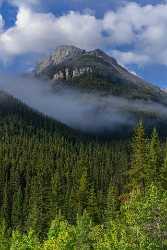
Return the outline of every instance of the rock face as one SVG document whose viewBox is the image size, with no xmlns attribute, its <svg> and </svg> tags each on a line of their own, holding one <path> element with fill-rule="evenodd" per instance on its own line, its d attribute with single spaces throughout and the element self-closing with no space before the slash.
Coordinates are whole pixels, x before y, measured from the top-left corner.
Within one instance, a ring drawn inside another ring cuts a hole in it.
<svg viewBox="0 0 167 250">
<path fill-rule="evenodd" d="M 51 56 L 37 65 L 36 72 L 37 75 L 41 75 L 49 68 L 53 66 L 54 66 L 58 65 L 67 60 L 69 60 L 74 57 L 81 55 L 84 53 L 85 53 L 85 51 L 80 49 L 73 46 L 59 46 Z M 62 78 L 62 76 L 60 72 L 60 78 Z"/>
<path fill-rule="evenodd" d="M 79 48 L 77 48 L 73 46 L 59 46 L 51 56 L 40 63 L 37 66 L 35 70 L 35 75 L 39 77 L 39 76 L 43 76 L 54 80 L 69 80 L 80 76 L 85 74 L 89 75 L 93 73 L 95 73 L 96 69 L 98 69 L 98 62 L 95 61 L 102 60 L 109 64 L 115 65 L 117 64 L 116 60 L 109 56 L 99 49 L 91 51 L 88 52 Z"/>
<path fill-rule="evenodd" d="M 82 75 L 86 74 L 90 75 L 89 74 L 93 73 L 93 69 L 91 67 L 87 66 L 88 67 L 80 67 L 76 68 L 78 67 L 71 69 L 73 68 L 65 68 L 62 70 L 60 70 L 54 74 L 53 79 L 54 80 L 70 80 L 76 77 L 82 76 Z"/>
<path fill-rule="evenodd" d="M 119 96 L 135 99 L 141 99 L 154 101 L 163 103 L 167 104 L 167 94 L 159 88 L 154 86 L 135 75 L 126 70 L 125 68 L 118 64 L 116 60 L 99 49 L 94 50 L 90 51 L 86 51 L 76 47 L 72 46 L 59 46 L 55 51 L 50 57 L 38 64 L 34 72 L 36 77 L 40 77 L 52 80 L 53 84 L 57 84 L 61 81 L 77 86 L 77 87 L 97 90 L 114 95 Z"/>
</svg>

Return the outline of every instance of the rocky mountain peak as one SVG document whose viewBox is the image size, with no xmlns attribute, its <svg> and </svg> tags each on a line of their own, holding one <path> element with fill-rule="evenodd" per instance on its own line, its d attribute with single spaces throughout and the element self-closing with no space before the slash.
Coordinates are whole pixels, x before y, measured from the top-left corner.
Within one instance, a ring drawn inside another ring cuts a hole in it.
<svg viewBox="0 0 167 250">
<path fill-rule="evenodd" d="M 85 53 L 85 50 L 83 50 L 74 46 L 64 45 L 62 46 L 57 47 L 51 56 L 45 60 L 38 64 L 36 72 L 37 75 L 40 75 L 46 68 L 60 64 L 65 61 L 75 57 L 81 55 Z"/>
<path fill-rule="evenodd" d="M 83 50 L 74 46 L 62 45 L 64 46 L 61 46 L 57 47 L 55 51 L 51 57 L 51 60 L 52 58 L 54 64 L 59 64 L 67 59 L 69 59 L 75 57 L 84 53 L 85 53 L 85 50 Z"/>
<path fill-rule="evenodd" d="M 61 83 L 69 84 L 76 86 L 80 88 L 84 88 L 92 90 L 101 91 L 115 95 L 125 97 L 136 99 L 141 99 L 157 101 L 161 100 L 162 103 L 167 103 L 167 96 L 165 92 L 161 90 L 157 87 L 145 81 L 139 77 L 134 75 L 125 68 L 118 63 L 114 58 L 100 49 L 96 49 L 91 51 L 86 51 L 82 49 L 78 48 L 74 46 L 60 46 L 53 52 L 51 56 L 43 61 L 38 65 L 34 71 L 36 77 L 42 77 L 51 80 L 54 85 Z"/>
</svg>

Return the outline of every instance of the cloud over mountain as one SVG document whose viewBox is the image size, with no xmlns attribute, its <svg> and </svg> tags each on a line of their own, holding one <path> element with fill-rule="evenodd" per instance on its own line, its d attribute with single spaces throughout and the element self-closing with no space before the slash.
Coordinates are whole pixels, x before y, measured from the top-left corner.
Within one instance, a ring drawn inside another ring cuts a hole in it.
<svg viewBox="0 0 167 250">
<path fill-rule="evenodd" d="M 18 6 L 18 12 L 15 25 L 6 30 L 3 29 L 3 20 L 1 16 L 0 21 L 0 54 L 1 59 L 10 58 L 14 56 L 30 53 L 36 53 L 40 54 L 45 53 L 53 49 L 57 46 L 63 44 L 68 44 L 78 46 L 87 49 L 92 49 L 98 47 L 109 48 L 112 54 L 118 58 L 121 63 L 128 64 L 142 64 L 155 63 L 167 65 L 167 39 L 166 35 L 167 19 L 167 3 L 165 3 L 154 5 L 142 5 L 132 2 L 127 3 L 119 7 L 115 10 L 110 10 L 101 18 L 97 18 L 93 12 L 83 12 L 71 11 L 62 15 L 57 16 L 52 13 L 46 13 L 38 12 L 31 8 L 32 4 L 38 3 L 38 0 L 19 1 L 20 0 L 10 0 L 10 2 Z"/>
<path fill-rule="evenodd" d="M 57 17 L 50 13 L 38 13 L 33 11 L 29 8 L 25 7 L 20 7 L 17 18 L 15 26 L 5 31 L 0 33 L 0 47 L 1 55 L 12 56 L 18 55 L 26 53 L 42 53 L 54 48 L 58 45 L 65 44 L 74 44 L 80 46 L 84 48 L 91 48 L 99 45 L 102 41 L 102 37 L 100 33 L 101 29 L 101 21 L 98 21 L 95 17 L 88 14 L 81 14 L 73 11 L 63 16 Z"/>
</svg>

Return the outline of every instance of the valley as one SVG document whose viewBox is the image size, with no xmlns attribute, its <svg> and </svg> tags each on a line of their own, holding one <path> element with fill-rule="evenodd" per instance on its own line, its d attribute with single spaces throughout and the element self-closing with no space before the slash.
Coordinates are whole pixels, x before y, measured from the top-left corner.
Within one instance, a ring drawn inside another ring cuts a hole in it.
<svg viewBox="0 0 167 250">
<path fill-rule="evenodd" d="M 47 109 L 55 109 L 54 99 L 60 93 L 61 100 L 67 100 L 70 94 L 75 97 L 79 95 L 78 101 L 83 98 L 84 102 L 76 102 L 81 125 L 87 126 L 91 124 L 91 129 L 84 129 L 78 126 L 70 126 L 65 122 L 61 122 L 55 118 L 56 113 L 49 115 L 37 106 L 21 92 L 15 93 L 16 98 L 4 92 L 0 92 L 0 165 L 1 169 L 0 182 L 0 249 L 6 250 L 11 249 L 52 250 L 56 249 L 73 250 L 77 248 L 102 250 L 109 249 L 166 249 L 166 215 L 167 199 L 166 178 L 167 174 L 166 135 L 167 120 L 166 115 L 166 95 L 157 88 L 142 82 L 134 86 L 142 89 L 149 88 L 153 97 L 148 100 L 144 97 L 135 99 L 132 87 L 132 97 L 124 97 L 120 91 L 118 97 L 109 92 L 101 91 L 97 88 L 92 90 L 86 87 L 86 91 L 79 85 L 76 90 L 72 79 L 71 83 L 75 89 L 75 94 L 68 90 L 68 97 L 62 94 L 60 90 L 69 84 L 59 79 L 52 80 L 43 84 L 51 84 L 51 96 L 47 94 L 47 98 L 54 98 Z M 70 107 L 67 113 L 74 111 Z M 47 103 L 44 94 L 43 102 Z M 113 84 L 107 81 L 108 86 Z M 95 129 L 100 125 L 100 130 Z M 69 106 L 68 101 L 65 107 Z M 40 96 L 36 99 L 40 101 Z M 86 103 L 89 108 L 85 108 Z M 156 97 L 160 98 L 155 101 Z M 57 107 L 61 110 L 61 106 Z"/>
</svg>

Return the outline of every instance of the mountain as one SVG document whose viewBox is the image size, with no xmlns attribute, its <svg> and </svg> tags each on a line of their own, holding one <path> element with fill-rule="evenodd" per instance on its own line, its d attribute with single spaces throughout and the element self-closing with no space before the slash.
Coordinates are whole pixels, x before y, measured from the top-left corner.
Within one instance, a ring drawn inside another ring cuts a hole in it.
<svg viewBox="0 0 167 250">
<path fill-rule="evenodd" d="M 122 126 L 122 134 L 118 140 L 88 136 L 82 136 L 66 126 L 39 113 L 4 92 L 0 92 L 0 217 L 0 249 L 33 249 L 49 250 L 54 249 L 74 249 L 76 245 L 83 249 L 102 249 L 106 246 L 112 246 L 116 249 L 123 249 L 125 244 L 128 249 L 141 249 L 141 241 L 143 249 L 166 249 L 166 212 L 167 202 L 166 179 L 166 156 L 165 143 L 160 142 L 155 130 L 151 139 L 145 136 L 141 123 L 138 127 L 131 143 L 131 139 L 123 140 L 123 136 L 128 136 L 126 127 Z M 122 243 L 115 241 L 119 237 Z M 166 133 L 167 123 L 163 131 Z M 157 227 L 161 229 L 161 236 Z M 158 131 L 162 132 L 161 127 Z M 129 221 L 127 226 L 127 217 Z"/>
<path fill-rule="evenodd" d="M 120 65 L 118 63 L 115 59 L 108 55 L 106 53 L 99 49 L 88 51 L 77 48 L 73 46 L 59 46 L 54 52 L 51 56 L 38 64 L 35 69 L 34 73 L 36 77 L 41 77 L 47 79 L 52 80 L 54 86 L 55 84 L 63 83 L 84 89 L 91 90 L 101 91 L 105 93 L 128 98 L 135 99 L 139 99 L 150 100 L 162 103 L 167 105 L 167 94 L 159 88 L 145 81 L 139 77 L 131 73 L 126 69 Z"/>
</svg>

